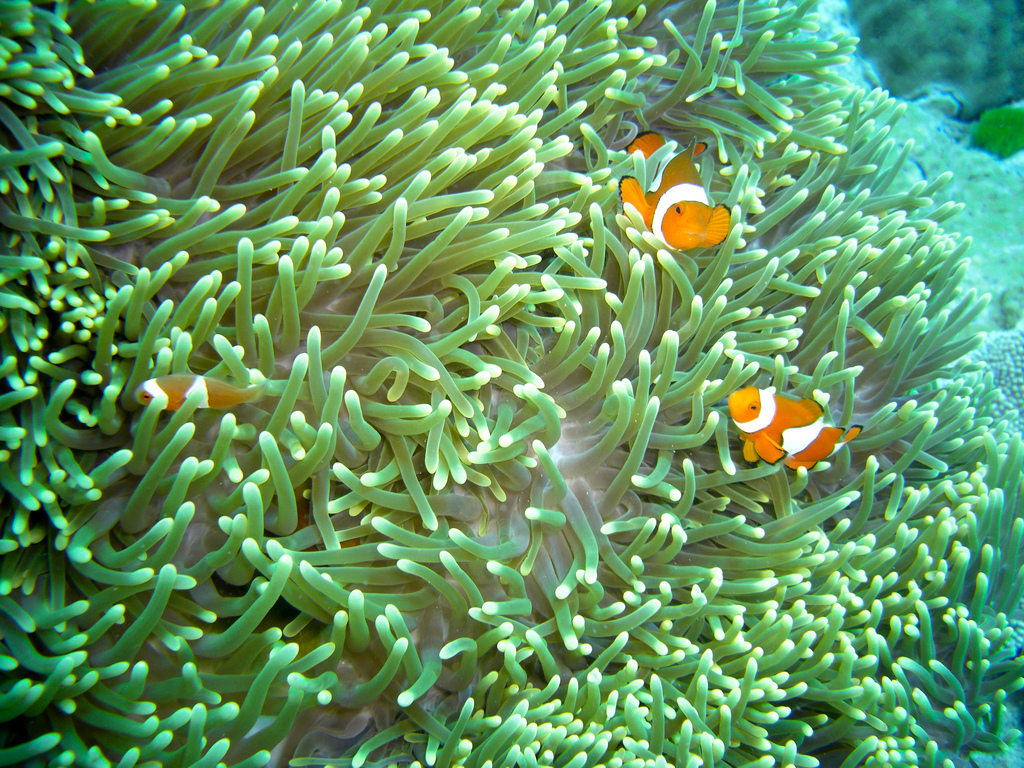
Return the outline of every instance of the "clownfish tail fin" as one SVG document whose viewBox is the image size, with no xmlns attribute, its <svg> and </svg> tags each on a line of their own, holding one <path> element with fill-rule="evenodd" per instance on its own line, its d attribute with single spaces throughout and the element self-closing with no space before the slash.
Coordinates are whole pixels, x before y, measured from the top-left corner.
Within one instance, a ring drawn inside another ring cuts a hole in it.
<svg viewBox="0 0 1024 768">
<path fill-rule="evenodd" d="M 232 387 L 232 392 L 227 397 L 233 404 L 237 404 L 253 402 L 262 399 L 267 393 L 267 381 L 265 379 L 247 386 L 239 387 Z"/>
<path fill-rule="evenodd" d="M 267 388 L 267 381 L 265 380 L 246 388 L 246 392 L 249 396 L 249 401 L 255 400 L 261 398 L 266 394 Z"/>
<path fill-rule="evenodd" d="M 691 156 L 694 159 L 707 150 L 708 146 L 707 142 L 696 140 L 693 142 Z"/>
<path fill-rule="evenodd" d="M 707 227 L 702 245 L 706 247 L 717 245 L 723 241 L 730 231 L 730 222 L 731 222 L 729 209 L 723 204 L 720 204 L 713 209 L 710 220 Z"/>
<path fill-rule="evenodd" d="M 628 204 L 632 205 L 641 215 L 646 220 L 649 207 L 646 198 L 638 181 L 633 176 L 625 176 L 620 181 L 619 188 L 621 201 L 624 207 Z"/>
<path fill-rule="evenodd" d="M 627 146 L 627 153 L 631 154 L 636 151 L 641 151 L 645 158 L 649 158 L 655 151 L 666 143 L 665 138 L 660 134 L 654 131 L 643 131 Z"/>
</svg>

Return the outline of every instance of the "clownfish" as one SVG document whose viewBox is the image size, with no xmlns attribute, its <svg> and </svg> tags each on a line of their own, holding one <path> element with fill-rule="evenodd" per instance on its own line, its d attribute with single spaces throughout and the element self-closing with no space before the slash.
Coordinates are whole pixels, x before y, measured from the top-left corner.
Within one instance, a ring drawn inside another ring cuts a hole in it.
<svg viewBox="0 0 1024 768">
<path fill-rule="evenodd" d="M 136 399 L 143 405 L 148 405 L 160 394 L 166 395 L 167 401 L 164 410 L 177 410 L 183 405 L 189 395 L 196 391 L 203 392 L 197 407 L 223 409 L 254 400 L 261 396 L 264 390 L 263 384 L 251 387 L 238 387 L 221 380 L 193 374 L 171 374 L 147 380 L 141 384 L 135 394 Z"/>
<path fill-rule="evenodd" d="M 829 457 L 863 430 L 859 425 L 844 428 L 826 425 L 823 419 L 823 407 L 811 399 L 798 399 L 776 394 L 775 387 L 760 389 L 748 387 L 729 395 L 728 404 L 732 418 L 739 428 L 744 441 L 743 458 L 749 463 L 756 463 L 759 458 L 773 465 L 782 458 L 790 468 L 804 467 L 810 469 L 819 461 Z"/>
<path fill-rule="evenodd" d="M 640 214 L 649 230 L 673 248 L 683 250 L 717 245 L 725 239 L 730 229 L 730 213 L 725 205 L 711 206 L 693 159 L 707 149 L 707 143 L 694 141 L 691 152 L 686 150 L 673 156 L 659 167 L 649 191 L 645 194 L 636 178 L 629 176 L 622 177 L 619 187 L 622 205 L 632 205 Z M 630 153 L 641 151 L 646 159 L 666 143 L 665 138 L 656 132 L 644 132 L 637 136 L 626 150 Z"/>
</svg>

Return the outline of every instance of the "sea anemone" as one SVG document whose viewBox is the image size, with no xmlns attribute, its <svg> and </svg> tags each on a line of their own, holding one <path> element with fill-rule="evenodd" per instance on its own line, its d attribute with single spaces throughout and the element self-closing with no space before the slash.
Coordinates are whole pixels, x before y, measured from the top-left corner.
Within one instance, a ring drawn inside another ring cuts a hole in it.
<svg viewBox="0 0 1024 768">
<path fill-rule="evenodd" d="M 7 229 L 3 271 L 2 518 L 0 714 L 8 723 L 0 763 L 69 766 L 591 766 L 957 765 L 973 751 L 998 751 L 1015 734 L 1000 725 L 1007 695 L 1023 684 L 1007 618 L 1022 593 L 1021 440 L 993 417 L 982 365 L 958 362 L 978 343 L 966 330 L 984 300 L 960 289 L 968 244 L 939 226 L 959 207 L 931 203 L 945 177 L 905 188 L 890 127 L 902 110 L 885 92 L 863 92 L 829 71 L 852 52 L 854 40 L 816 38 L 812 2 L 662 2 L 355 4 L 332 0 L 169 4 L 103 0 L 50 10 L 23 1 L 3 9 L 0 218 Z M 732 231 L 718 248 L 672 252 L 617 202 L 617 180 L 627 173 L 646 183 L 656 163 L 622 151 L 640 129 L 710 142 L 700 170 L 714 200 L 730 207 Z M 742 465 L 721 402 L 734 389 L 756 383 L 828 402 L 837 422 L 865 425 L 857 440 L 814 470 Z M 174 372 L 266 387 L 261 399 L 229 410 L 136 402 L 139 384 Z"/>
</svg>

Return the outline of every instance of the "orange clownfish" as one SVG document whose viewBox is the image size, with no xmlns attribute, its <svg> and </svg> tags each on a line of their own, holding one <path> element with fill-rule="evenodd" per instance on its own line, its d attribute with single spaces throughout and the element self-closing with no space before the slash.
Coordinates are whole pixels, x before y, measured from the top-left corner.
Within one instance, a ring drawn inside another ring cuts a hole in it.
<svg viewBox="0 0 1024 768">
<path fill-rule="evenodd" d="M 863 430 L 858 424 L 845 429 L 824 424 L 822 406 L 811 399 L 798 399 L 776 394 L 775 387 L 760 389 L 749 387 L 730 394 L 728 401 L 731 416 L 739 428 L 744 441 L 743 459 L 752 464 L 760 459 L 772 464 L 783 458 L 790 468 L 804 467 L 810 469 L 819 461 L 829 457 Z"/>
<path fill-rule="evenodd" d="M 627 175 L 620 180 L 620 196 L 623 206 L 632 205 L 640 214 L 649 230 L 673 248 L 683 250 L 717 245 L 725 239 L 730 229 L 730 213 L 724 204 L 712 207 L 693 160 L 708 147 L 705 142 L 693 142 L 692 151 L 684 151 L 673 156 L 659 167 L 649 191 L 645 194 L 636 178 Z M 643 132 L 626 148 L 629 153 L 641 151 L 646 159 L 667 142 L 665 138 L 656 132 Z"/>
<path fill-rule="evenodd" d="M 143 405 L 148 405 L 160 394 L 165 394 L 168 400 L 164 410 L 177 410 L 182 406 L 189 395 L 196 391 L 203 392 L 196 407 L 223 409 L 254 400 L 263 394 L 264 388 L 262 384 L 252 387 L 238 387 L 217 379 L 191 374 L 171 374 L 147 380 L 141 384 L 136 393 L 136 399 Z"/>
</svg>

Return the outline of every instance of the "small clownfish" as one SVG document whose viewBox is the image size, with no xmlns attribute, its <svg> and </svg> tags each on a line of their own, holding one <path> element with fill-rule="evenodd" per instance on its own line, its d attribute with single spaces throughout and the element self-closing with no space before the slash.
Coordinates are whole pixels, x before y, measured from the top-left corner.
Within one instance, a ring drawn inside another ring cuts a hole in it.
<svg viewBox="0 0 1024 768">
<path fill-rule="evenodd" d="M 254 400 L 263 394 L 264 388 L 262 384 L 251 387 L 238 387 L 217 379 L 191 374 L 171 374 L 147 380 L 141 384 L 136 393 L 136 399 L 143 405 L 148 405 L 161 393 L 167 396 L 166 410 L 178 410 L 192 392 L 201 390 L 202 394 L 197 407 L 223 409 Z"/>
<path fill-rule="evenodd" d="M 706 150 L 707 144 L 703 142 L 693 142 L 692 151 L 684 151 L 675 155 L 660 166 L 649 191 L 645 194 L 636 178 L 627 175 L 620 180 L 620 196 L 623 206 L 632 205 L 640 214 L 649 230 L 673 248 L 683 250 L 713 246 L 722 242 L 730 231 L 730 213 L 726 206 L 721 204 L 712 208 L 693 159 Z M 630 153 L 641 151 L 646 159 L 666 143 L 665 138 L 656 132 L 644 132 L 637 136 L 626 150 Z"/>
<path fill-rule="evenodd" d="M 731 416 L 739 428 L 744 441 L 743 459 L 751 464 L 760 459 L 773 464 L 784 458 L 786 466 L 811 468 L 819 461 L 829 457 L 863 431 L 860 425 L 843 428 L 826 425 L 823 420 L 823 407 L 811 399 L 798 399 L 776 394 L 775 387 L 760 389 L 749 387 L 730 394 L 728 401 Z"/>
</svg>

